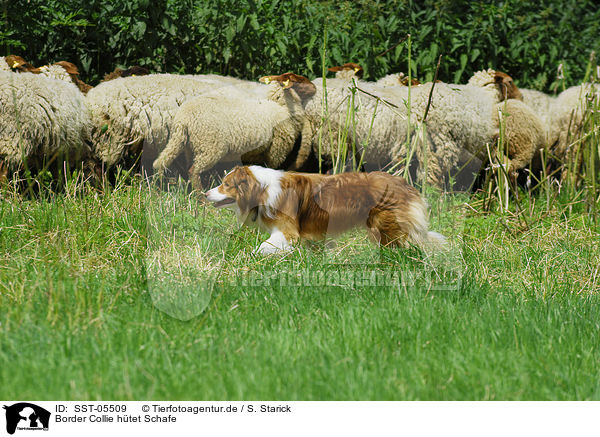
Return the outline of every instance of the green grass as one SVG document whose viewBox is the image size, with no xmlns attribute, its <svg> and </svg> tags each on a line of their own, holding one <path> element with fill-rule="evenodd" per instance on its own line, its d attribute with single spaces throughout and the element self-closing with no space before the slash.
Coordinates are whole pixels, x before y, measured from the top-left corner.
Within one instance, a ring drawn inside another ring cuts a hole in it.
<svg viewBox="0 0 600 437">
<path fill-rule="evenodd" d="M 60 195 L 45 193 L 32 200 L 4 187 L 0 210 L 0 399 L 269 399 L 334 400 L 365 399 L 429 400 L 600 399 L 600 353 L 597 341 L 600 329 L 600 266 L 599 230 L 586 214 L 558 201 L 552 206 L 538 204 L 531 212 L 529 230 L 519 230 L 509 216 L 471 214 L 462 197 L 431 198 L 433 228 L 450 236 L 461 250 L 445 264 L 416 250 L 378 250 L 359 231 L 343 237 L 333 249 L 322 245 L 302 249 L 284 257 L 256 257 L 251 252 L 266 236 L 252 229 L 239 229 L 232 213 L 208 207 L 183 191 L 160 191 L 135 180 L 102 193 L 73 180 Z M 292 280 L 320 273 L 327 279 L 311 287 L 294 286 Z M 387 282 L 369 285 L 372 272 L 379 273 Z"/>
</svg>

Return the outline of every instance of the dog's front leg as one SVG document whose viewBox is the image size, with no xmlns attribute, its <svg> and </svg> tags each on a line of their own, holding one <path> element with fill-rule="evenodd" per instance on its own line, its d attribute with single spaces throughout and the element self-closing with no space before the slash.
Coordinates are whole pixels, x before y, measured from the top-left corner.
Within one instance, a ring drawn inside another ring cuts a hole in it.
<svg viewBox="0 0 600 437">
<path fill-rule="evenodd" d="M 276 228 L 273 228 L 270 237 L 264 242 L 260 245 L 256 252 L 260 254 L 265 255 L 277 253 L 282 253 L 290 251 L 294 248 L 285 236 L 283 232 Z"/>
</svg>

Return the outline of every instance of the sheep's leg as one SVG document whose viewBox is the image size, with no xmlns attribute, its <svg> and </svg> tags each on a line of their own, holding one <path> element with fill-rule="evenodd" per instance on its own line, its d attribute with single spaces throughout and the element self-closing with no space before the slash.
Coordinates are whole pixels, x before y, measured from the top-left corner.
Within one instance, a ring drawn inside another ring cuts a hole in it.
<svg viewBox="0 0 600 437">
<path fill-rule="evenodd" d="M 215 149 L 212 154 L 205 151 L 200 152 L 194 156 L 193 164 L 189 171 L 190 179 L 194 188 L 198 189 L 202 189 L 201 177 L 202 173 L 208 170 L 218 163 L 223 157 L 223 154 L 218 154 Z"/>
<path fill-rule="evenodd" d="M 189 139 L 186 125 L 176 125 L 173 133 L 166 147 L 159 155 L 153 163 L 153 167 L 156 172 L 163 173 L 175 160 L 183 151 Z"/>
<path fill-rule="evenodd" d="M 272 168 L 279 168 L 286 160 L 288 156 L 293 150 L 295 141 L 294 135 L 292 132 L 288 132 L 284 127 L 279 127 L 275 129 L 275 134 L 271 144 L 266 153 L 266 161 L 268 166 Z"/>
<path fill-rule="evenodd" d="M 8 164 L 6 164 L 5 165 L 4 160 L 0 159 L 0 183 L 7 181 L 8 177 Z"/>
<path fill-rule="evenodd" d="M 514 173 L 518 170 L 523 168 L 530 163 L 534 156 L 535 152 L 534 148 L 530 146 L 532 143 L 531 138 L 529 142 L 525 141 L 526 142 L 520 144 L 511 138 L 508 147 L 508 153 L 510 160 L 509 167 L 506 172 Z M 515 147 L 516 144 L 519 147 Z"/>
<path fill-rule="evenodd" d="M 301 133 L 301 143 L 295 162 L 290 169 L 293 170 L 297 170 L 301 168 L 305 164 L 309 157 L 312 150 L 313 138 L 314 133 L 313 130 L 312 125 L 309 121 L 305 121 L 302 128 Z"/>
</svg>

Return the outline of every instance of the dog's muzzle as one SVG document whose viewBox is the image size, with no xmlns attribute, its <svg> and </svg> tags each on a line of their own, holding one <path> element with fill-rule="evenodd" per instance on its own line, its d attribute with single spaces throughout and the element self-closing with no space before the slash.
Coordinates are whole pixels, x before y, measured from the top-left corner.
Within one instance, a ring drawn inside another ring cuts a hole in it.
<svg viewBox="0 0 600 437">
<path fill-rule="evenodd" d="M 210 190 L 206 193 L 206 198 L 208 201 L 213 203 L 216 208 L 226 207 L 235 203 L 235 199 L 230 198 L 223 194 L 219 192 L 218 187 Z"/>
</svg>

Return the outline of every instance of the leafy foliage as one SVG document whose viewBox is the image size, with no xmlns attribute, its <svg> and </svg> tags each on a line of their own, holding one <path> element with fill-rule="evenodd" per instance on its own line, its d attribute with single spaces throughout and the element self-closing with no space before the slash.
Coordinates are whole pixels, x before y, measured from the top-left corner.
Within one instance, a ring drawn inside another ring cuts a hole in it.
<svg viewBox="0 0 600 437">
<path fill-rule="evenodd" d="M 310 76 L 319 76 L 324 34 L 329 34 L 325 58 L 331 65 L 354 61 L 364 66 L 368 78 L 375 79 L 391 72 L 406 71 L 406 44 L 397 44 L 411 33 L 414 57 L 413 74 L 423 80 L 432 80 L 438 56 L 443 55 L 439 79 L 449 82 L 464 82 L 473 72 L 483 68 L 493 67 L 507 72 L 517 79 L 519 86 L 549 90 L 581 82 L 590 51 L 600 51 L 600 6 L 596 0 L 543 0 L 539 2 L 504 1 L 428 0 L 418 2 L 410 0 L 347 0 L 312 2 L 304 0 L 132 0 L 0 0 L 0 54 L 17 53 L 38 64 L 67 59 L 77 63 L 88 80 L 92 82 L 119 65 L 142 64 L 158 72 L 212 72 L 250 78 L 290 70 Z M 559 64 L 563 64 L 565 80 L 560 82 L 556 74 Z"/>
</svg>

